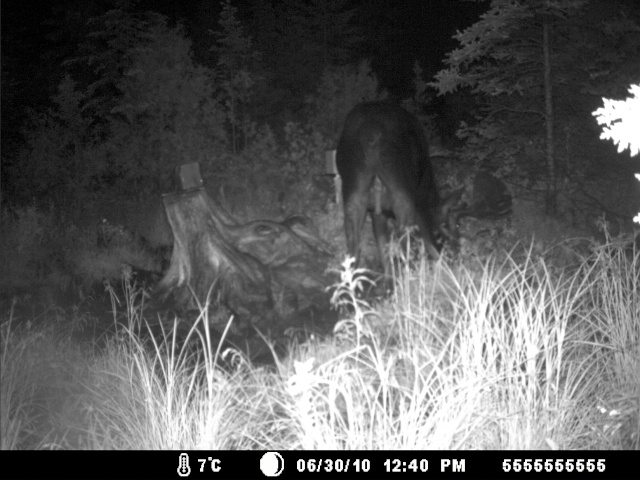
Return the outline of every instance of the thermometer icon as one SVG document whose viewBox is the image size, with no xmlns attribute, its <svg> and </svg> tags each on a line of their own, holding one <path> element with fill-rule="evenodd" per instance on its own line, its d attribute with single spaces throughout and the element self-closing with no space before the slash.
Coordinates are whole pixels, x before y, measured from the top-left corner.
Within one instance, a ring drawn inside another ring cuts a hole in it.
<svg viewBox="0 0 640 480">
<path fill-rule="evenodd" d="M 178 465 L 177 471 L 178 475 L 182 477 L 186 477 L 190 475 L 191 471 L 191 469 L 189 465 L 189 458 L 187 453 L 181 453 L 179 457 L 179 467 Z"/>
</svg>

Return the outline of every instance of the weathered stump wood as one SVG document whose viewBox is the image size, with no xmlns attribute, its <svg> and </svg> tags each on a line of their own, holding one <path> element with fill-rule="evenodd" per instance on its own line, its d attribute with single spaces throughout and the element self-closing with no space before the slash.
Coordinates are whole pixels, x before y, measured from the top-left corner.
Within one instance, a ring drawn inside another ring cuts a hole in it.
<svg viewBox="0 0 640 480">
<path fill-rule="evenodd" d="M 163 199 L 168 220 L 174 235 L 174 245 L 170 266 L 154 291 L 154 297 L 162 304 L 171 303 L 179 309 L 188 310 L 198 308 L 206 303 L 222 312 L 220 320 L 225 321 L 224 314 L 233 314 L 253 323 L 278 318 L 285 318 L 304 308 L 322 301 L 326 302 L 324 272 L 330 249 L 317 235 L 306 217 L 293 217 L 281 223 L 267 220 L 252 221 L 246 224 L 239 224 L 207 194 L 204 188 L 166 195 Z"/>
</svg>

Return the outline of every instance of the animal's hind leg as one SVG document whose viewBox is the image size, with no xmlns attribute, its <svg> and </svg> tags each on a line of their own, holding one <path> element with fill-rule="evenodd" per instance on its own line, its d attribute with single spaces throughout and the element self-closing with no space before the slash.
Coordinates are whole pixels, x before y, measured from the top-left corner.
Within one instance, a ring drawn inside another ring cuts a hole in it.
<svg viewBox="0 0 640 480">
<path fill-rule="evenodd" d="M 380 259 L 384 272 L 387 276 L 391 276 L 392 273 L 388 251 L 389 239 L 389 231 L 387 223 L 387 218 L 384 214 L 372 212 L 371 215 L 374 235 L 376 242 Z"/>
<path fill-rule="evenodd" d="M 366 214 L 368 199 L 368 195 L 356 192 L 347 199 L 345 199 L 344 214 L 344 220 L 348 254 L 359 260 L 360 248 L 360 237 Z"/>
</svg>

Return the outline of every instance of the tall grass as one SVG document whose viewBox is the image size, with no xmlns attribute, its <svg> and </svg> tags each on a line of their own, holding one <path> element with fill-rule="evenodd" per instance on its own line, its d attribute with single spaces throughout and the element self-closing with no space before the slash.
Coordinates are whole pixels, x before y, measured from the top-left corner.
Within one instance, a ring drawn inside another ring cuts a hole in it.
<svg viewBox="0 0 640 480">
<path fill-rule="evenodd" d="M 75 444 L 80 387 L 79 383 L 86 369 L 87 350 L 71 341 L 72 335 L 85 327 L 89 319 L 76 313 L 68 314 L 60 310 L 50 310 L 44 315 L 24 321 L 14 309 L 15 301 L 6 316 L 1 317 L 0 326 L 0 448 L 5 449 L 48 449 Z"/>
<path fill-rule="evenodd" d="M 29 409 L 33 386 L 30 382 L 24 380 L 30 377 L 30 366 L 27 361 L 29 341 L 25 339 L 17 340 L 17 335 L 12 330 L 13 304 L 8 320 L 2 323 L 0 333 L 0 344 L 2 348 L 0 355 L 1 366 L 0 371 L 0 450 L 14 449 L 19 446 L 22 434 L 30 430 L 30 418 L 32 414 Z"/>
<path fill-rule="evenodd" d="M 65 365 L 78 361 L 77 388 L 68 390 L 64 398 L 80 413 L 74 443 L 51 440 L 34 446 L 113 449 L 285 449 L 513 449 L 640 448 L 638 411 L 640 395 L 640 260 L 611 245 L 597 249 L 572 269 L 557 268 L 548 255 L 532 251 L 461 261 L 411 262 L 401 253 L 394 279 L 395 291 L 387 302 L 368 304 L 360 293 L 364 273 L 345 263 L 333 296 L 334 305 L 344 311 L 332 337 L 292 344 L 286 358 L 274 358 L 273 367 L 253 367 L 240 352 L 223 348 L 210 337 L 206 305 L 185 336 L 178 335 L 178 319 L 151 336 L 144 311 L 144 295 L 129 285 L 121 302 L 112 289 L 115 335 L 110 336 L 104 347 L 65 357 Z M 39 377 L 25 368 L 33 355 L 28 338 L 17 334 L 2 324 L 2 448 L 20 448 L 21 431 L 29 428 L 29 399 Z"/>
</svg>

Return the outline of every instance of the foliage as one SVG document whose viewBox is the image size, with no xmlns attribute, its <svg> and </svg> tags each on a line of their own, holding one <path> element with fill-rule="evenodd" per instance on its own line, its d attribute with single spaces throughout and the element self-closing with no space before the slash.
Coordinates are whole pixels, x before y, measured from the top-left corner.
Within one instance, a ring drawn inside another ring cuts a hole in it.
<svg viewBox="0 0 640 480">
<path fill-rule="evenodd" d="M 294 122 L 290 122 L 285 125 L 285 140 L 284 161 L 282 167 L 282 171 L 290 180 L 297 179 L 313 174 L 317 174 L 324 173 L 324 164 L 323 162 L 326 150 L 328 150 L 330 146 L 327 141 L 320 132 L 315 129 L 308 126 L 304 126 Z"/>
<path fill-rule="evenodd" d="M 262 80 L 256 71 L 260 57 L 259 53 L 254 49 L 251 37 L 245 35 L 243 27 L 237 17 L 237 9 L 231 5 L 230 0 L 224 0 L 222 4 L 222 10 L 219 21 L 221 31 L 214 34 L 216 38 L 216 45 L 210 49 L 218 55 L 216 71 L 217 77 L 217 97 L 224 107 L 227 122 L 230 124 L 231 134 L 231 143 L 235 154 L 239 150 L 241 137 L 246 143 L 248 116 L 247 112 L 255 94 L 255 85 Z"/>
<path fill-rule="evenodd" d="M 53 210 L 43 211 L 31 205 L 13 211 L 3 210 L 0 216 L 0 229 L 3 233 L 0 237 L 0 286 L 5 289 L 23 288 L 52 287 L 64 292 L 71 284 L 71 260 L 84 240 L 84 236 L 64 219 L 54 214 Z"/>
<path fill-rule="evenodd" d="M 628 148 L 633 156 L 640 154 L 640 138 L 637 131 L 640 127 L 640 85 L 635 84 L 630 87 L 628 92 L 633 95 L 625 100 L 615 100 L 604 98 L 604 106 L 596 110 L 593 114 L 604 131 L 599 138 L 612 140 L 618 147 L 618 153 Z M 640 212 L 634 218 L 634 222 L 640 223 Z M 640 181 L 640 174 L 636 174 L 636 178 Z"/>
<path fill-rule="evenodd" d="M 302 47 L 305 56 L 321 60 L 320 66 L 324 69 L 332 65 L 338 65 L 349 60 L 351 51 L 362 39 L 359 28 L 353 24 L 357 14 L 357 9 L 351 6 L 351 0 L 336 0 L 329 2 L 322 0 L 311 0 L 304 2 L 288 0 L 284 2 L 289 11 L 290 25 L 297 38 L 298 45 Z"/>
<path fill-rule="evenodd" d="M 247 149 L 242 152 L 241 156 L 246 158 L 248 162 L 253 164 L 258 167 L 266 162 L 279 163 L 279 158 L 281 154 L 281 148 L 277 142 L 274 134 L 268 124 L 257 125 L 254 121 L 246 126 L 245 130 L 246 134 Z M 273 167 L 278 167 L 274 163 Z"/>
<path fill-rule="evenodd" d="M 387 94 L 378 92 L 378 82 L 370 67 L 369 61 L 363 61 L 356 67 L 349 65 L 334 67 L 330 67 L 325 70 L 315 94 L 307 97 L 306 102 L 310 111 L 310 126 L 319 132 L 328 140 L 336 142 L 346 116 L 351 109 L 360 102 L 384 98 Z"/>
<path fill-rule="evenodd" d="M 486 166 L 485 160 L 507 151 L 511 155 L 521 147 L 523 141 L 518 135 L 526 132 L 529 137 L 542 135 L 541 122 L 544 118 L 542 87 L 542 22 L 553 20 L 562 27 L 570 13 L 574 13 L 583 5 L 582 1 L 567 0 L 551 5 L 537 1 L 525 3 L 493 0 L 490 8 L 477 23 L 454 36 L 461 43 L 459 48 L 449 53 L 446 60 L 447 68 L 436 74 L 436 81 L 431 84 L 442 94 L 450 93 L 460 89 L 469 89 L 482 103 L 477 112 L 480 121 L 473 125 L 465 124 L 459 133 L 461 138 L 474 144 L 468 150 L 469 156 L 475 156 L 475 163 Z M 544 169 L 527 168 L 532 180 L 543 175 Z M 526 161 L 540 163 L 542 159 L 528 157 Z M 501 164 L 504 155 L 494 164 Z M 500 146 L 493 142 L 500 138 Z M 478 150 L 479 143 L 484 145 Z"/>
<path fill-rule="evenodd" d="M 490 10 L 481 16 L 481 20 L 464 31 L 453 36 L 460 44 L 459 48 L 449 53 L 445 62 L 448 67 L 436 74 L 436 81 L 428 85 L 436 88 L 440 94 L 452 93 L 459 89 L 468 89 L 477 97 L 481 98 L 483 110 L 479 122 L 472 124 L 463 123 L 457 134 L 466 143 L 462 155 L 463 159 L 476 167 L 494 168 L 498 165 L 505 169 L 513 170 L 513 155 L 519 146 L 511 137 L 515 132 L 511 131 L 506 135 L 508 121 L 496 114 L 506 110 L 504 100 L 497 101 L 498 96 L 507 97 L 506 102 L 512 102 L 511 95 L 515 92 L 522 94 L 525 90 L 524 81 L 531 85 L 532 75 L 524 75 L 517 65 L 523 61 L 524 56 L 532 57 L 539 56 L 538 51 L 532 52 L 531 42 L 522 47 L 522 41 L 518 41 L 515 35 L 524 36 L 519 27 L 531 21 L 533 15 L 528 6 L 518 3 L 493 1 Z M 528 121 L 538 122 L 535 117 Z M 510 68 L 504 68 L 508 64 Z"/>
<path fill-rule="evenodd" d="M 522 52 L 513 47 L 516 39 L 512 38 L 526 22 L 530 22 L 534 13 L 524 4 L 494 0 L 489 11 L 482 15 L 480 21 L 453 37 L 462 45 L 447 55 L 447 69 L 441 71 L 436 75 L 437 87 L 442 94 L 454 91 L 458 88 L 470 87 L 475 93 L 482 93 L 493 96 L 517 92 L 522 93 L 525 89 L 525 82 L 530 82 L 530 77 L 521 77 L 514 68 L 504 68 L 506 63 L 513 67 L 517 59 L 523 60 L 525 55 L 531 56 L 530 46 Z"/>
<path fill-rule="evenodd" d="M 616 100 L 604 98 L 604 106 L 592 113 L 596 117 L 598 124 L 603 125 L 600 139 L 611 140 L 618 146 L 618 153 L 628 148 L 632 156 L 640 155 L 640 137 L 637 132 L 640 127 L 640 85 L 632 85 L 628 91 L 633 95 L 625 100 Z"/>
<path fill-rule="evenodd" d="M 425 107 L 428 107 L 433 101 L 436 95 L 435 89 L 427 82 L 423 78 L 423 70 L 418 62 L 416 61 L 413 68 L 414 76 L 413 81 L 415 90 L 413 98 L 407 99 L 403 102 L 403 106 L 409 111 L 417 116 L 424 128 L 431 148 L 443 146 L 442 137 L 442 130 L 440 127 L 440 118 L 436 113 L 428 114 L 424 113 Z"/>
<path fill-rule="evenodd" d="M 58 93 L 53 99 L 54 107 L 45 113 L 30 112 L 30 119 L 23 131 L 26 146 L 22 150 L 19 160 L 14 166 L 10 176 L 15 179 L 18 192 L 27 192 L 36 197 L 55 189 L 62 196 L 75 188 L 83 189 L 87 187 L 89 182 L 87 167 L 83 152 L 83 146 L 91 140 L 88 124 L 83 118 L 81 112 L 81 105 L 87 98 L 76 89 L 76 83 L 67 75 L 59 85 Z"/>
<path fill-rule="evenodd" d="M 618 189 L 612 197 L 609 184 L 619 184 L 617 173 L 603 162 L 606 152 L 595 140 L 595 130 L 590 114 L 594 107 L 594 93 L 613 92 L 618 95 L 623 81 L 640 72 L 640 43 L 626 40 L 640 31 L 637 18 L 624 2 L 612 1 L 616 8 L 606 7 L 600 2 L 577 0 L 514 2 L 503 0 L 493 0 L 489 9 L 477 23 L 455 36 L 461 46 L 448 54 L 445 69 L 438 73 L 432 85 L 442 94 L 457 94 L 461 91 L 473 93 L 477 105 L 475 121 L 464 124 L 457 134 L 466 142 L 463 155 L 478 166 L 497 168 L 510 175 L 516 194 L 539 194 L 543 182 L 548 193 L 558 191 L 560 209 L 619 211 L 627 200 L 628 189 Z M 547 81 L 543 67 L 546 63 L 549 68 Z"/>
<path fill-rule="evenodd" d="M 82 81 L 76 81 L 69 75 L 61 82 L 54 108 L 43 114 L 34 115 L 31 127 L 27 129 L 28 146 L 22 153 L 19 167 L 33 176 L 18 175 L 25 189 L 32 184 L 37 187 L 36 194 L 54 189 L 73 198 L 106 192 L 131 197 L 169 189 L 173 169 L 178 164 L 197 161 L 206 166 L 212 162 L 212 155 L 224 148 L 225 139 L 220 108 L 212 95 L 212 77 L 206 70 L 193 64 L 189 44 L 180 26 L 170 28 L 163 16 L 153 13 L 135 14 L 112 10 L 91 20 L 91 32 L 81 47 L 81 53 L 66 65 Z"/>
<path fill-rule="evenodd" d="M 251 3 L 251 25 L 250 29 L 258 47 L 262 48 L 263 74 L 268 81 L 261 100 L 274 117 L 282 117 L 282 125 L 291 120 L 300 121 L 298 114 L 303 106 L 302 99 L 306 93 L 314 90 L 326 69 L 353 61 L 357 47 L 362 43 L 362 30 L 357 25 L 358 8 L 352 0 L 340 0 L 328 2 L 321 0 L 314 0 L 301 2 L 296 0 L 256 0 Z"/>
</svg>

